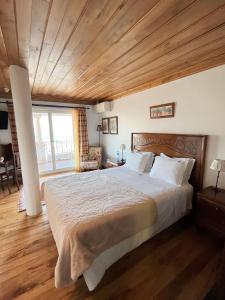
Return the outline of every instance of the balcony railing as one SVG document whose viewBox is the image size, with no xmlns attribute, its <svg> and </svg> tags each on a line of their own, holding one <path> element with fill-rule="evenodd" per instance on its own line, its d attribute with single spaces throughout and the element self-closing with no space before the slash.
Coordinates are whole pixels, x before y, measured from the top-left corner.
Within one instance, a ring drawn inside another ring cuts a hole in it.
<svg viewBox="0 0 225 300">
<path fill-rule="evenodd" d="M 69 140 L 64 140 L 66 141 L 55 141 L 53 144 L 55 155 L 55 159 L 56 161 L 73 160 L 74 156 L 74 148 L 73 141 Z M 48 163 L 52 161 L 52 153 L 51 142 L 36 142 L 36 146 L 38 161 L 39 164 Z"/>
</svg>

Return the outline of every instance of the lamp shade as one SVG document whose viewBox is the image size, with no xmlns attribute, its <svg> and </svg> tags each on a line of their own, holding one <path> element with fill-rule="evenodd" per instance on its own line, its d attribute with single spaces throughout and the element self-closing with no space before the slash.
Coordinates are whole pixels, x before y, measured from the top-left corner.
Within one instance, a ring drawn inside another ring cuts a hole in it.
<svg viewBox="0 0 225 300">
<path fill-rule="evenodd" d="M 125 144 L 121 144 L 120 147 L 121 150 L 125 150 L 126 149 L 126 145 Z"/>
<path fill-rule="evenodd" d="M 214 159 L 216 160 L 213 160 L 212 165 L 211 163 L 210 169 L 220 172 L 225 172 L 225 160 L 218 159 Z"/>
<path fill-rule="evenodd" d="M 102 125 L 97 125 L 97 131 L 102 131 Z"/>
</svg>

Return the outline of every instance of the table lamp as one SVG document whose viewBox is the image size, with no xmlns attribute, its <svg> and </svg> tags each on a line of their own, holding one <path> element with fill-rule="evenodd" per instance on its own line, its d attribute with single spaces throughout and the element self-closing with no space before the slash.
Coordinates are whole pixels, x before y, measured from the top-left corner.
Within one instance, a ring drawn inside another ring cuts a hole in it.
<svg viewBox="0 0 225 300">
<path fill-rule="evenodd" d="M 215 159 L 214 161 L 213 159 L 212 165 L 211 163 L 210 169 L 214 170 L 218 172 L 217 177 L 215 190 L 217 191 L 218 189 L 218 183 L 220 172 L 225 172 L 225 160 L 219 159 Z"/>
<path fill-rule="evenodd" d="M 121 161 L 122 163 L 126 161 L 123 159 L 123 152 L 126 148 L 126 145 L 125 144 L 121 144 L 120 147 L 120 148 L 122 152 L 122 157 Z"/>
</svg>

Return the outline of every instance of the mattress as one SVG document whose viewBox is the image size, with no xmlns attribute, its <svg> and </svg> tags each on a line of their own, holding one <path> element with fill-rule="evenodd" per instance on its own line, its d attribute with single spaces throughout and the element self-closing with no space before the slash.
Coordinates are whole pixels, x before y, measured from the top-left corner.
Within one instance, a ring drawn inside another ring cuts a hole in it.
<svg viewBox="0 0 225 300">
<path fill-rule="evenodd" d="M 106 270 L 114 263 L 124 255 L 172 224 L 186 214 L 191 207 L 193 189 L 189 184 L 178 187 L 160 180 L 152 178 L 147 174 L 140 173 L 130 170 L 124 166 L 115 168 L 92 172 L 92 173 L 99 172 L 110 175 L 119 180 L 119 182 L 136 190 L 154 199 L 156 205 L 158 218 L 157 217 L 157 222 L 147 228 L 124 240 L 99 254 L 95 259 L 92 264 L 83 274 L 85 280 L 89 290 L 93 290 L 101 280 Z M 51 208 L 48 212 L 50 224 L 51 225 L 51 220 L 55 219 L 54 204 L 51 199 Z M 56 226 L 51 226 L 54 237 L 55 235 Z M 54 199 L 53 195 L 49 195 L 50 198 Z M 45 199 L 47 203 L 48 205 L 48 199 Z"/>
</svg>

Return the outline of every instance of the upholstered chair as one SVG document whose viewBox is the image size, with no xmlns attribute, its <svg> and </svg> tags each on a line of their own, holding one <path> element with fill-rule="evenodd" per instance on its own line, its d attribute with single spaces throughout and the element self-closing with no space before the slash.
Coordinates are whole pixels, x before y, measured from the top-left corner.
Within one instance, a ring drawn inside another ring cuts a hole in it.
<svg viewBox="0 0 225 300">
<path fill-rule="evenodd" d="M 102 147 L 98 147 L 90 146 L 88 156 L 83 159 L 85 160 L 81 162 L 81 171 L 87 171 L 100 169 L 102 164 Z"/>
</svg>

